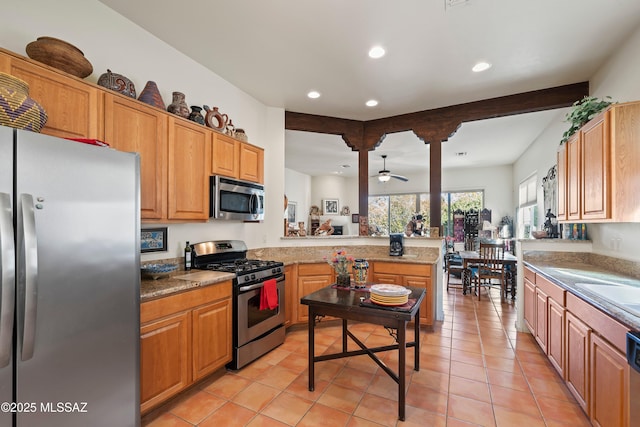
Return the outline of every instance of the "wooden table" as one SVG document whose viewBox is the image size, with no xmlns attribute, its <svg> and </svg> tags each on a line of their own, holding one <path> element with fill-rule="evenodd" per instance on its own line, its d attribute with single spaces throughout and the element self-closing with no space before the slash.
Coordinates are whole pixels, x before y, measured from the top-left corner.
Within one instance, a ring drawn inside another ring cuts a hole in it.
<svg viewBox="0 0 640 427">
<path fill-rule="evenodd" d="M 466 294 L 470 287 L 471 283 L 471 271 L 469 267 L 470 264 L 478 263 L 482 262 L 482 259 L 477 251 L 460 251 L 459 254 L 463 262 L 462 278 L 463 286 L 463 294 Z M 503 265 L 511 267 L 505 273 L 505 281 L 511 285 L 511 294 L 512 300 L 515 299 L 516 287 L 516 273 L 517 257 L 510 253 L 504 252 Z"/>
<path fill-rule="evenodd" d="M 412 307 L 405 309 L 397 309 L 390 307 L 375 307 L 361 305 L 363 300 L 368 299 L 369 295 L 368 291 L 336 288 L 332 285 L 321 289 L 302 298 L 301 303 L 309 306 L 308 332 L 309 374 L 309 391 L 314 391 L 314 363 L 329 360 L 366 354 L 386 372 L 398 385 L 398 414 L 400 420 L 405 421 L 405 404 L 406 386 L 405 382 L 406 348 L 415 347 L 414 358 L 414 370 L 419 371 L 420 305 L 425 297 L 426 290 L 422 288 L 406 287 L 413 292 L 408 296 L 410 301 L 415 301 Z M 342 319 L 342 351 L 337 353 L 315 356 L 314 347 L 315 336 L 314 332 L 316 323 L 324 316 L 332 316 Z M 396 340 L 396 344 L 371 348 L 367 348 L 347 327 L 348 320 L 357 321 L 381 325 L 387 328 Z M 375 353 L 398 349 L 398 373 L 394 372 L 383 362 L 379 359 Z M 414 341 L 406 343 L 406 329 L 407 323 L 414 319 Z M 347 351 L 347 337 L 351 338 L 360 348 L 360 350 Z"/>
</svg>

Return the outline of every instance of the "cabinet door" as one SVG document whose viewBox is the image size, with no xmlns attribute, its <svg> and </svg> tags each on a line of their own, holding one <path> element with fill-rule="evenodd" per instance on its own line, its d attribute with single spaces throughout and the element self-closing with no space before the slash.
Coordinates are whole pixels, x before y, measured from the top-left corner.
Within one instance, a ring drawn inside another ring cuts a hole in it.
<svg viewBox="0 0 640 427">
<path fill-rule="evenodd" d="M 9 74 L 24 80 L 29 86 L 29 95 L 41 104 L 47 113 L 48 119 L 42 133 L 58 137 L 69 138 L 87 138 L 104 140 L 103 115 L 103 92 L 99 88 L 85 83 L 79 80 L 12 57 Z"/>
<path fill-rule="evenodd" d="M 587 403 L 589 399 L 589 379 L 590 375 L 589 358 L 589 349 L 590 345 L 591 329 L 579 319 L 570 312 L 566 311 L 566 359 L 565 374 L 566 384 L 578 403 L 587 414 L 589 414 L 589 408 Z"/>
<path fill-rule="evenodd" d="M 194 382 L 221 367 L 232 360 L 232 306 L 231 299 L 229 298 L 194 309 L 192 313 L 193 378 Z"/>
<path fill-rule="evenodd" d="M 547 303 L 548 297 L 540 288 L 536 287 L 535 294 L 535 303 L 536 323 L 534 337 L 544 352 L 547 353 L 548 327 L 548 307 Z"/>
<path fill-rule="evenodd" d="M 115 149 L 122 151 L 140 153 L 140 174 L 141 220 L 160 220 L 166 218 L 167 169 L 167 114 L 135 100 L 110 94 L 105 94 L 105 141 Z"/>
<path fill-rule="evenodd" d="M 189 347 L 190 335 L 189 312 L 184 312 L 141 326 L 140 360 L 141 380 L 141 412 L 145 412 L 187 387 L 190 383 L 190 370 Z"/>
<path fill-rule="evenodd" d="M 313 264 L 302 264 L 298 266 L 297 293 L 297 322 L 308 322 L 308 307 L 298 302 L 303 297 L 326 286 L 331 285 L 334 281 L 333 269 L 327 263 L 317 263 Z"/>
<path fill-rule="evenodd" d="M 212 159 L 211 163 L 213 175 L 221 175 L 233 178 L 239 178 L 240 146 L 240 142 L 225 135 L 219 134 L 214 134 L 213 140 Z"/>
<path fill-rule="evenodd" d="M 536 309 L 535 311 L 536 303 L 536 298 L 535 285 L 525 278 L 524 283 L 524 291 L 523 295 L 524 301 L 524 320 L 526 325 L 535 338 L 536 332 Z"/>
<path fill-rule="evenodd" d="M 607 342 L 593 333 L 591 340 L 591 382 L 590 386 L 591 398 L 591 421 L 594 426 L 609 427 L 628 426 L 628 410 L 629 366 L 625 356 Z"/>
<path fill-rule="evenodd" d="M 210 162 L 212 138 L 212 132 L 204 126 L 172 117 L 169 123 L 168 176 L 168 219 L 193 220 L 209 220 L 209 190 Z"/>
<path fill-rule="evenodd" d="M 403 278 L 401 275 L 395 274 L 386 273 L 374 272 L 372 276 L 372 280 L 374 283 L 378 283 L 393 284 L 402 285 Z"/>
<path fill-rule="evenodd" d="M 432 293 L 431 280 L 432 279 L 418 276 L 402 276 L 402 285 L 412 287 L 426 289 L 426 294 L 420 308 L 420 318 L 421 324 L 429 325 L 433 325 L 433 311 L 432 304 L 433 298 Z"/>
<path fill-rule="evenodd" d="M 566 309 L 552 298 L 548 298 L 548 333 L 547 352 L 549 360 L 561 376 L 564 377 L 564 341 L 565 313 Z"/>
<path fill-rule="evenodd" d="M 579 131 L 566 142 L 567 148 L 567 207 L 567 219 L 572 220 L 577 220 L 581 219 L 580 215 L 581 205 L 581 153 L 580 148 L 581 132 Z"/>
<path fill-rule="evenodd" d="M 264 149 L 245 143 L 240 143 L 239 179 L 260 183 L 264 183 Z"/>
<path fill-rule="evenodd" d="M 581 185 L 582 191 L 582 219 L 607 219 L 611 217 L 611 177 L 610 154 L 610 140 L 608 120 L 608 111 L 595 118 L 582 128 L 582 181 Z"/>
<path fill-rule="evenodd" d="M 567 195 L 567 153 L 566 155 L 567 148 L 567 144 L 564 144 L 558 148 L 557 155 L 557 186 L 558 184 L 557 193 L 557 220 L 567 220 L 567 211 L 566 207 L 567 201 L 566 199 Z"/>
</svg>

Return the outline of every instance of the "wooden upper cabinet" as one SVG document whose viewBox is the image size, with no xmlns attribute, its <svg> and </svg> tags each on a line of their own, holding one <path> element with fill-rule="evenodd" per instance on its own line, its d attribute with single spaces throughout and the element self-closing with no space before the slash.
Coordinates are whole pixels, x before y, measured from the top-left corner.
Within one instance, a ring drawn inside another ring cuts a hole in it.
<svg viewBox="0 0 640 427">
<path fill-rule="evenodd" d="M 209 184 L 212 137 L 212 132 L 204 126 L 181 119 L 171 117 L 169 121 L 168 176 L 168 220 L 207 220 L 209 216 Z"/>
<path fill-rule="evenodd" d="M 557 195 L 558 199 L 557 204 L 557 213 L 556 215 L 558 220 L 566 220 L 567 218 L 567 161 L 567 144 L 559 146 L 557 153 Z"/>
<path fill-rule="evenodd" d="M 239 177 L 240 179 L 259 183 L 264 183 L 264 149 L 245 143 L 240 143 L 240 154 Z"/>
<path fill-rule="evenodd" d="M 606 219 L 611 217 L 610 176 L 610 139 L 608 115 L 610 111 L 605 111 L 597 116 L 582 128 L 582 139 L 581 143 L 582 159 L 582 180 L 581 185 L 582 191 L 581 198 L 582 206 L 581 211 L 583 219 Z"/>
<path fill-rule="evenodd" d="M 612 108 L 609 113 L 611 140 L 611 177 L 612 219 L 621 222 L 640 222 L 640 191 L 638 191 L 638 182 L 640 182 L 640 133 L 640 102 L 635 102 L 617 105 Z"/>
<path fill-rule="evenodd" d="M 128 152 L 135 152 L 140 154 L 140 170 L 141 216 L 142 220 L 160 220 L 166 218 L 167 165 L 167 115 L 160 111 L 132 99 L 117 95 L 105 94 L 105 141 L 115 149 Z"/>
<path fill-rule="evenodd" d="M 566 142 L 567 148 L 567 172 L 566 181 L 567 179 L 566 189 L 567 193 L 566 198 L 567 219 L 572 220 L 577 220 L 581 219 L 580 211 L 581 207 L 581 178 L 581 152 L 580 148 L 581 134 L 580 131 L 575 134 Z"/>
<path fill-rule="evenodd" d="M 102 122 L 103 113 L 102 90 L 68 74 L 44 65 L 38 65 L 31 61 L 8 55 L 0 52 L 1 69 L 12 75 L 25 81 L 29 86 L 29 95 L 41 105 L 46 111 L 48 118 L 45 126 L 41 132 L 53 136 L 67 138 L 86 138 L 104 140 Z"/>
<path fill-rule="evenodd" d="M 226 135 L 218 134 L 214 134 L 213 139 L 213 143 L 211 167 L 213 175 L 221 175 L 232 178 L 239 178 L 240 148 L 241 143 L 238 141 Z"/>
</svg>

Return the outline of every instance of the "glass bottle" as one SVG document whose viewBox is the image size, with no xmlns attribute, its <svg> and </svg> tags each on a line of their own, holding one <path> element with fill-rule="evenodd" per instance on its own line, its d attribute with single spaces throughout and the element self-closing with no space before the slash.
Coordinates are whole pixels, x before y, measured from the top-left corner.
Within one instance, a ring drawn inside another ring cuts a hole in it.
<svg viewBox="0 0 640 427">
<path fill-rule="evenodd" d="M 192 259 L 191 258 L 192 254 L 192 250 L 188 240 L 186 244 L 184 251 L 184 267 L 185 271 L 190 271 Z"/>
</svg>

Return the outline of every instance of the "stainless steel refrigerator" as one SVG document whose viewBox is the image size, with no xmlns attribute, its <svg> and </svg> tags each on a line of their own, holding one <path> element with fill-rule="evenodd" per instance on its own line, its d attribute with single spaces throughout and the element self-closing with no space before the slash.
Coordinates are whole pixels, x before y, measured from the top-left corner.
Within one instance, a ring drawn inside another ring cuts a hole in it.
<svg viewBox="0 0 640 427">
<path fill-rule="evenodd" d="M 0 427 L 116 427 L 139 426 L 139 296 L 140 278 L 139 159 L 137 155 L 0 126 L 0 423 Z"/>
</svg>

